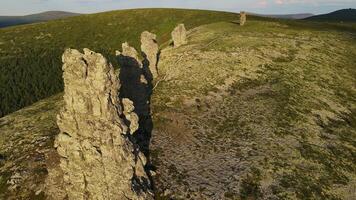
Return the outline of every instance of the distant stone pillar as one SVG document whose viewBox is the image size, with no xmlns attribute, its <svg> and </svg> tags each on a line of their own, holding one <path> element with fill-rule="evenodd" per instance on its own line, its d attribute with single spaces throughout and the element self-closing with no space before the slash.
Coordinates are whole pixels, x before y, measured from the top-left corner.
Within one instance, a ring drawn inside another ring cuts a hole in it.
<svg viewBox="0 0 356 200">
<path fill-rule="evenodd" d="M 145 54 L 146 58 L 149 62 L 149 68 L 152 74 L 153 78 L 155 78 L 158 76 L 157 63 L 157 59 L 159 48 L 159 47 L 156 40 L 156 35 L 147 31 L 144 31 L 141 35 L 141 51 Z"/>
<path fill-rule="evenodd" d="M 240 26 L 241 26 L 245 25 L 246 21 L 246 12 L 242 11 L 240 13 Z"/>
<path fill-rule="evenodd" d="M 178 47 L 181 46 L 185 44 L 187 44 L 187 35 L 186 30 L 184 24 L 179 24 L 172 32 L 171 34 L 174 46 L 174 47 Z"/>
<path fill-rule="evenodd" d="M 146 157 L 135 148 L 129 138 L 129 129 L 120 117 L 121 114 L 130 115 L 133 108 L 122 109 L 118 97 L 119 82 L 113 68 L 101 54 L 85 49 L 83 54 L 73 49 L 67 49 L 64 53 L 62 59 L 64 63 L 63 68 L 63 75 L 65 87 L 64 92 L 64 106 L 57 117 L 57 122 L 60 132 L 55 141 L 55 146 L 60 157 L 60 166 L 63 171 L 64 187 L 69 200 L 82 200 L 101 199 L 110 200 L 133 199 L 137 200 L 152 199 L 152 196 L 148 188 L 150 183 L 144 168 Z M 124 100 L 126 104 L 130 104 L 130 100 Z"/>
</svg>

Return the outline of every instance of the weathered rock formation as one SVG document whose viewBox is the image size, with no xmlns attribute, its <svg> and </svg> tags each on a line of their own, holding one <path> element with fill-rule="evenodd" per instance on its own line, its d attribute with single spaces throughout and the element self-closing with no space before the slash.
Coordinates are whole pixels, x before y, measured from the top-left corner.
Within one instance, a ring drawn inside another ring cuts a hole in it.
<svg viewBox="0 0 356 200">
<path fill-rule="evenodd" d="M 141 51 L 143 52 L 143 56 L 148 60 L 149 68 L 153 76 L 153 78 L 156 78 L 158 76 L 157 63 L 157 58 L 159 50 L 158 43 L 157 45 L 156 39 L 156 35 L 147 31 L 144 31 L 141 35 Z"/>
<path fill-rule="evenodd" d="M 246 12 L 242 11 L 240 13 L 240 26 L 243 26 L 246 22 Z"/>
<path fill-rule="evenodd" d="M 179 24 L 172 32 L 171 34 L 174 46 L 174 47 L 178 47 L 183 45 L 186 44 L 187 44 L 187 39 L 186 30 L 184 24 Z"/>
<path fill-rule="evenodd" d="M 137 52 L 134 48 L 130 47 L 125 42 L 122 47 L 122 52 L 116 50 L 118 61 L 121 67 L 119 77 L 121 85 L 119 97 L 125 105 L 126 102 L 127 107 L 124 105 L 124 111 L 126 118 L 132 118 L 126 116 L 132 113 L 137 114 L 139 120 L 138 124 L 138 128 L 133 134 L 133 138 L 139 146 L 141 151 L 148 157 L 149 155 L 149 147 L 152 129 L 153 127 L 151 115 L 150 102 L 152 92 L 153 84 L 152 85 L 153 77 L 151 71 L 149 68 L 149 61 L 145 59 L 141 62 L 138 58 Z M 131 99 L 133 106 L 131 106 L 131 102 L 128 102 L 124 99 Z M 130 127 L 132 124 L 130 122 Z"/>
<path fill-rule="evenodd" d="M 126 98 L 123 98 L 122 101 L 123 109 L 124 107 L 123 113 L 125 117 L 130 123 L 129 127 L 130 129 L 130 134 L 132 134 L 136 131 L 138 130 L 139 126 L 138 121 L 139 123 L 139 119 L 137 115 L 134 111 L 135 108 L 133 103 L 130 99 Z"/>
<path fill-rule="evenodd" d="M 64 99 L 65 104 L 57 118 L 57 123 L 60 129 L 60 134 L 56 137 L 55 145 L 60 156 L 60 166 L 64 173 L 64 186 L 68 199 L 78 200 L 83 199 L 101 199 L 110 200 L 133 199 L 152 199 L 149 189 L 150 182 L 144 170 L 146 159 L 134 146 L 130 139 L 129 129 L 120 115 L 130 116 L 130 131 L 137 129 L 136 125 L 131 126 L 132 122 L 138 119 L 132 120 L 132 106 L 129 99 L 124 101 L 125 111 L 121 108 L 118 96 L 119 82 L 113 68 L 101 54 L 93 52 L 88 49 L 84 49 L 84 55 L 75 49 L 67 49 L 63 55 L 63 75 L 65 87 Z M 129 47 L 126 51 L 133 51 Z"/>
<path fill-rule="evenodd" d="M 127 42 L 126 42 L 122 44 L 122 52 L 118 51 L 116 51 L 116 55 L 119 59 L 119 63 L 122 65 L 129 66 L 137 66 L 137 65 L 141 68 L 143 67 L 142 63 L 139 59 L 138 53 L 135 48 L 130 46 Z"/>
<path fill-rule="evenodd" d="M 146 60 L 140 61 L 138 57 L 138 52 L 132 47 L 127 44 L 129 43 L 122 43 L 122 52 L 116 51 L 117 58 L 120 65 L 120 77 L 119 77 L 121 85 L 120 91 L 120 95 L 119 95 L 121 99 L 125 98 L 129 98 L 134 103 L 135 111 L 138 115 L 149 115 L 149 96 L 151 92 L 152 83 L 153 79 L 152 74 L 149 68 Z"/>
</svg>

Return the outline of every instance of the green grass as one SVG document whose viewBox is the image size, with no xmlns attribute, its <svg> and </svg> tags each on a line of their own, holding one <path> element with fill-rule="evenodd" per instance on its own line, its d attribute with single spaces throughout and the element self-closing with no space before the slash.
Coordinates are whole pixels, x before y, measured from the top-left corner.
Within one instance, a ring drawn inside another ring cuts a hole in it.
<svg viewBox="0 0 356 200">
<path fill-rule="evenodd" d="M 97 14 L 85 15 L 60 20 L 56 20 L 45 23 L 32 24 L 0 29 L 0 117 L 24 107 L 44 98 L 57 93 L 63 90 L 62 74 L 61 67 L 61 56 L 65 48 L 75 48 L 79 49 L 86 48 L 102 53 L 117 67 L 117 65 L 114 55 L 115 50 L 121 49 L 121 43 L 127 41 L 139 50 L 140 33 L 147 30 L 158 35 L 158 42 L 161 44 L 170 39 L 170 33 L 177 24 L 184 23 L 188 29 L 201 25 L 221 21 L 229 21 L 236 20 L 239 15 L 232 13 L 197 10 L 169 9 L 137 9 L 135 10 L 129 10 L 115 11 Z"/>
</svg>

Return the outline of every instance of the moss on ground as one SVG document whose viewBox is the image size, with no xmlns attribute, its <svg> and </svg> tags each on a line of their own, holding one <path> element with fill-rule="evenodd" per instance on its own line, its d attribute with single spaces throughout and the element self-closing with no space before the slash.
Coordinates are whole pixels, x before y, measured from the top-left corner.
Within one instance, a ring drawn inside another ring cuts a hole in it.
<svg viewBox="0 0 356 200">
<path fill-rule="evenodd" d="M 349 193 L 355 186 L 355 120 L 356 93 L 354 85 L 356 74 L 354 65 L 356 52 L 355 28 L 353 24 L 344 25 L 324 23 L 319 24 L 286 20 L 251 20 L 243 27 L 227 22 L 216 23 L 199 27 L 191 31 L 189 45 L 176 49 L 163 52 L 162 72 L 170 78 L 155 90 L 153 101 L 156 121 L 166 117 L 172 120 L 160 121 L 155 139 L 164 144 L 163 138 L 172 140 L 166 142 L 170 148 L 160 160 L 168 165 L 174 164 L 179 171 L 187 170 L 189 174 L 199 173 L 200 179 L 194 176 L 184 178 L 186 184 L 182 184 L 169 173 L 164 173 L 176 183 L 172 188 L 180 194 L 190 190 L 198 199 L 199 194 L 207 198 L 248 199 L 272 198 L 283 199 L 339 199 L 352 198 Z M 201 191 L 192 189 L 198 181 L 215 187 Z M 168 129 L 164 127 L 172 126 L 177 119 L 187 126 L 183 130 Z M 198 169 L 205 162 L 210 163 L 209 170 L 210 174 Z M 223 179 L 236 175 L 236 181 L 221 183 Z M 187 141 L 184 137 L 175 137 L 181 132 L 189 136 Z M 251 173 L 251 169 L 259 169 L 258 175 Z M 184 154 L 187 148 L 193 154 L 188 156 Z M 227 160 L 221 160 L 218 155 L 223 155 Z M 225 166 L 231 170 L 222 172 Z M 237 158 L 239 162 L 228 162 Z M 219 173 L 219 179 L 213 176 Z M 177 107 L 166 106 L 173 104 Z M 162 181 L 163 187 L 167 183 Z"/>
</svg>

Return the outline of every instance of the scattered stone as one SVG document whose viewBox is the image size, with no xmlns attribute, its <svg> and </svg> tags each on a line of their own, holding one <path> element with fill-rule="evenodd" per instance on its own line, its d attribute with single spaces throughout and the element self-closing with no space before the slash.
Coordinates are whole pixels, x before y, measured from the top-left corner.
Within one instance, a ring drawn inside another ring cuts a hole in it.
<svg viewBox="0 0 356 200">
<path fill-rule="evenodd" d="M 242 11 L 240 13 L 240 26 L 243 26 L 246 22 L 246 12 Z"/>
<path fill-rule="evenodd" d="M 158 173 L 152 170 L 150 170 L 151 177 L 152 176 L 156 176 L 157 174 Z"/>
<path fill-rule="evenodd" d="M 165 190 L 163 195 L 166 196 L 168 196 L 172 194 L 172 191 L 168 189 Z"/>
<path fill-rule="evenodd" d="M 12 191 L 16 190 L 19 186 L 21 183 L 23 178 L 20 174 L 16 172 L 17 173 L 15 173 L 11 176 L 9 180 L 7 180 L 7 184 L 9 185 L 8 189 Z"/>
<path fill-rule="evenodd" d="M 171 34 L 174 46 L 174 47 L 178 47 L 183 45 L 186 44 L 187 44 L 187 40 L 186 31 L 184 24 L 179 24 L 173 31 Z"/>
<path fill-rule="evenodd" d="M 144 75 L 142 75 L 144 74 L 140 75 L 140 82 L 147 85 L 148 83 L 148 82 Z"/>
<path fill-rule="evenodd" d="M 64 174 L 63 178 L 65 191 L 69 199 L 135 199 L 140 200 L 153 198 L 150 192 L 150 183 L 148 177 L 143 168 L 144 164 L 141 159 L 137 159 L 138 153 L 134 148 L 132 143 L 127 136 L 128 128 L 120 117 L 123 113 L 118 97 L 119 81 L 114 72 L 113 68 L 101 54 L 85 49 L 83 54 L 76 50 L 72 49 L 67 49 L 64 53 L 62 59 L 64 63 L 63 68 L 63 75 L 65 87 L 64 94 L 64 100 L 65 104 L 57 117 L 57 122 L 60 132 L 55 141 L 55 146 L 60 157 L 60 166 Z M 135 51 L 127 45 L 123 46 L 125 47 L 123 53 L 135 56 Z M 132 107 L 127 106 L 125 111 L 132 110 Z"/>
<path fill-rule="evenodd" d="M 41 188 L 40 190 L 36 191 L 35 194 L 37 196 L 41 194 L 42 192 Z"/>
<path fill-rule="evenodd" d="M 156 78 L 158 76 L 157 63 L 157 58 L 159 50 L 159 48 L 156 39 L 156 35 L 147 31 L 144 31 L 141 35 L 141 49 L 143 53 L 145 58 L 149 61 L 149 68 L 153 76 L 153 78 Z"/>
</svg>

